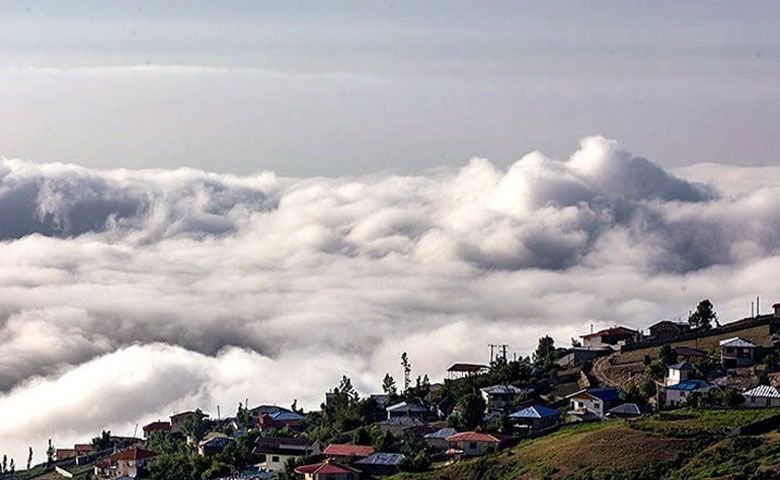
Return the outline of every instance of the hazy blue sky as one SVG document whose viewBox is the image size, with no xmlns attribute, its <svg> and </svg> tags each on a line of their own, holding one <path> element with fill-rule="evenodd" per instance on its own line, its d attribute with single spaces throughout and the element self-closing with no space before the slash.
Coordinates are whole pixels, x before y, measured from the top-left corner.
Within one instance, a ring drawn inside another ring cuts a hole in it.
<svg viewBox="0 0 780 480">
<path fill-rule="evenodd" d="M 447 2 L 103 2 L 0 2 L 0 155 L 44 161 L 70 161 L 91 166 L 166 167 L 186 165 L 221 171 L 249 172 L 268 168 L 287 175 L 338 174 L 388 169 L 405 170 L 464 163 L 471 156 L 486 156 L 503 165 L 536 148 L 561 158 L 574 151 L 581 136 L 600 133 L 620 140 L 636 151 L 671 166 L 708 161 L 765 165 L 777 162 L 780 139 L 780 4 L 773 2 Z"/>
</svg>

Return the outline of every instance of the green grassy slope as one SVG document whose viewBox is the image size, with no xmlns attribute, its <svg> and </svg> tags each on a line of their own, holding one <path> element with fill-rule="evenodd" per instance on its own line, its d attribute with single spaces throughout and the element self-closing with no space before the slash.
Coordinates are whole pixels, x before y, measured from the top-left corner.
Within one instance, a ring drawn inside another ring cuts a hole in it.
<svg viewBox="0 0 780 480">
<path fill-rule="evenodd" d="M 414 474 L 399 474 L 393 480 L 469 480 L 552 479 L 581 480 L 592 479 L 617 480 L 722 478 L 731 480 L 777 478 L 773 465 L 780 462 L 780 436 L 773 434 L 756 437 L 725 438 L 727 428 L 737 427 L 774 413 L 763 410 L 746 411 L 713 411 L 709 412 L 679 411 L 646 418 L 632 422 L 619 421 L 567 427 L 552 435 L 525 441 L 510 449 L 486 457 L 440 466 L 429 472 Z M 713 476 L 722 470 L 724 475 L 738 474 L 749 468 L 758 475 L 767 472 L 776 476 Z M 721 461 L 720 457 L 731 451 L 737 452 L 730 463 Z"/>
</svg>

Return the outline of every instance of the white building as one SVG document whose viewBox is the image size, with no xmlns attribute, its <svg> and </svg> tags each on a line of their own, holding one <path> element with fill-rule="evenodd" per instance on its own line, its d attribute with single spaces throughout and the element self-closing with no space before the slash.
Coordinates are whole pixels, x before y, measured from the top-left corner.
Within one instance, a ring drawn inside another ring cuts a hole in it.
<svg viewBox="0 0 780 480">
<path fill-rule="evenodd" d="M 676 385 L 690 379 L 694 370 L 692 365 L 689 362 L 685 361 L 680 363 L 669 366 L 666 381 L 666 386 L 671 386 Z"/>
<path fill-rule="evenodd" d="M 743 394 L 745 401 L 745 406 L 754 408 L 769 407 L 780 407 L 780 390 L 773 386 L 762 385 L 746 391 Z"/>
<path fill-rule="evenodd" d="M 695 392 L 705 392 L 716 388 L 718 387 L 703 380 L 687 380 L 666 388 L 665 391 L 666 396 L 664 405 L 668 407 L 679 407 L 686 403 L 688 396 Z"/>
</svg>

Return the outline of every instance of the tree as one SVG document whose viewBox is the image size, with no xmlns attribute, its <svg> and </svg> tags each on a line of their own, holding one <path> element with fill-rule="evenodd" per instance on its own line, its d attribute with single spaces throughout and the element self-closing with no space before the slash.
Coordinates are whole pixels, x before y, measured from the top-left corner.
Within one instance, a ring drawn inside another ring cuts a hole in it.
<svg viewBox="0 0 780 480">
<path fill-rule="evenodd" d="M 8 469 L 8 457 L 4 453 L 2 461 L 2 465 L 0 467 L 0 473 L 5 473 Z"/>
<path fill-rule="evenodd" d="M 358 445 L 372 445 L 372 439 L 370 434 L 368 430 L 364 427 L 359 427 L 361 428 L 356 429 L 353 434 L 352 439 L 353 444 Z"/>
<path fill-rule="evenodd" d="M 91 443 L 92 447 L 94 451 L 102 451 L 111 448 L 111 432 L 109 431 L 103 430 L 99 436 L 92 438 Z"/>
<path fill-rule="evenodd" d="M 474 394 L 473 393 L 465 396 L 461 399 L 458 405 L 460 413 L 460 418 L 465 429 L 472 430 L 482 423 L 486 405 L 485 401 L 481 395 Z"/>
<path fill-rule="evenodd" d="M 689 315 L 688 321 L 692 328 L 696 330 L 708 330 L 712 328 L 714 322 L 715 326 L 719 326 L 717 315 L 714 311 L 713 305 L 709 299 L 703 299 L 697 306 L 696 310 Z"/>
<path fill-rule="evenodd" d="M 391 397 L 397 396 L 397 389 L 395 381 L 392 376 L 387 372 L 383 379 L 382 386 L 384 393 Z"/>
<path fill-rule="evenodd" d="M 577 348 L 582 347 L 582 342 L 577 339 L 573 337 L 571 339 L 571 345 L 572 347 Z"/>
<path fill-rule="evenodd" d="M 537 348 L 533 354 L 533 360 L 535 365 L 542 368 L 546 371 L 553 365 L 556 359 L 556 353 L 553 338 L 548 335 L 539 338 Z"/>
<path fill-rule="evenodd" d="M 657 392 L 657 388 L 655 382 L 650 377 L 646 377 L 639 385 L 639 390 L 641 394 L 644 398 L 649 399 L 655 396 Z"/>
<path fill-rule="evenodd" d="M 192 438 L 196 441 L 200 441 L 210 429 L 210 422 L 205 418 L 206 416 L 200 409 L 196 409 L 193 415 L 189 416 L 182 424 L 181 428 L 181 432 L 187 436 Z"/>
<path fill-rule="evenodd" d="M 677 361 L 677 355 L 669 344 L 665 344 L 667 345 L 663 345 L 659 351 L 659 356 L 661 363 L 665 366 L 674 365 Z"/>
<path fill-rule="evenodd" d="M 48 441 L 48 447 L 46 452 L 47 458 L 47 466 L 51 465 L 53 461 L 55 453 L 55 449 L 50 438 Z"/>
<path fill-rule="evenodd" d="M 12 476 L 15 472 L 15 463 L 13 458 L 11 458 L 9 467 L 9 471 Z"/>
<path fill-rule="evenodd" d="M 248 408 L 248 406 L 244 406 L 243 403 L 239 402 L 237 411 L 236 420 L 239 428 L 246 429 L 252 427 L 252 417 L 251 413 Z"/>
<path fill-rule="evenodd" d="M 404 393 L 410 388 L 411 384 L 411 364 L 408 357 L 407 353 L 403 352 L 401 356 L 401 365 L 403 369 L 404 379 Z"/>
<path fill-rule="evenodd" d="M 30 470 L 33 458 L 33 450 L 31 446 L 30 445 L 29 450 L 27 464 L 27 470 Z"/>
</svg>

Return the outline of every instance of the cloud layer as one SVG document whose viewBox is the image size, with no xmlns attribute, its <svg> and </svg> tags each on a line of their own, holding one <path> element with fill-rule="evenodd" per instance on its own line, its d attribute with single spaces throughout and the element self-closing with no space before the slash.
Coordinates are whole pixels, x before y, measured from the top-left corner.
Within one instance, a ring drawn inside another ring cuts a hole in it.
<svg viewBox="0 0 780 480">
<path fill-rule="evenodd" d="M 704 167 L 688 171 L 692 177 L 713 179 L 709 185 L 686 180 L 606 139 L 589 136 L 569 159 L 561 162 L 534 151 L 504 170 L 483 159 L 474 159 L 460 169 L 442 169 L 414 175 L 292 179 L 265 173 L 244 177 L 191 170 L 91 170 L 70 165 L 4 160 L 0 166 L 0 447 L 22 459 L 28 444 L 43 453 L 46 437 L 60 444 L 86 438 L 107 427 L 129 435 L 137 424 L 196 406 L 232 413 L 238 401 L 319 404 L 322 393 L 345 372 L 365 391 L 376 389 L 384 372 L 397 373 L 399 352 L 409 351 L 416 372 L 439 376 L 453 360 L 486 361 L 487 343 L 504 342 L 526 355 L 539 335 L 551 333 L 563 344 L 593 323 L 642 326 L 659 318 L 682 316 L 699 298 L 711 297 L 725 320 L 749 312 L 749 297 L 780 295 L 780 217 L 778 184 L 766 181 L 767 172 L 742 168 L 732 179 L 720 169 L 708 178 Z"/>
</svg>

